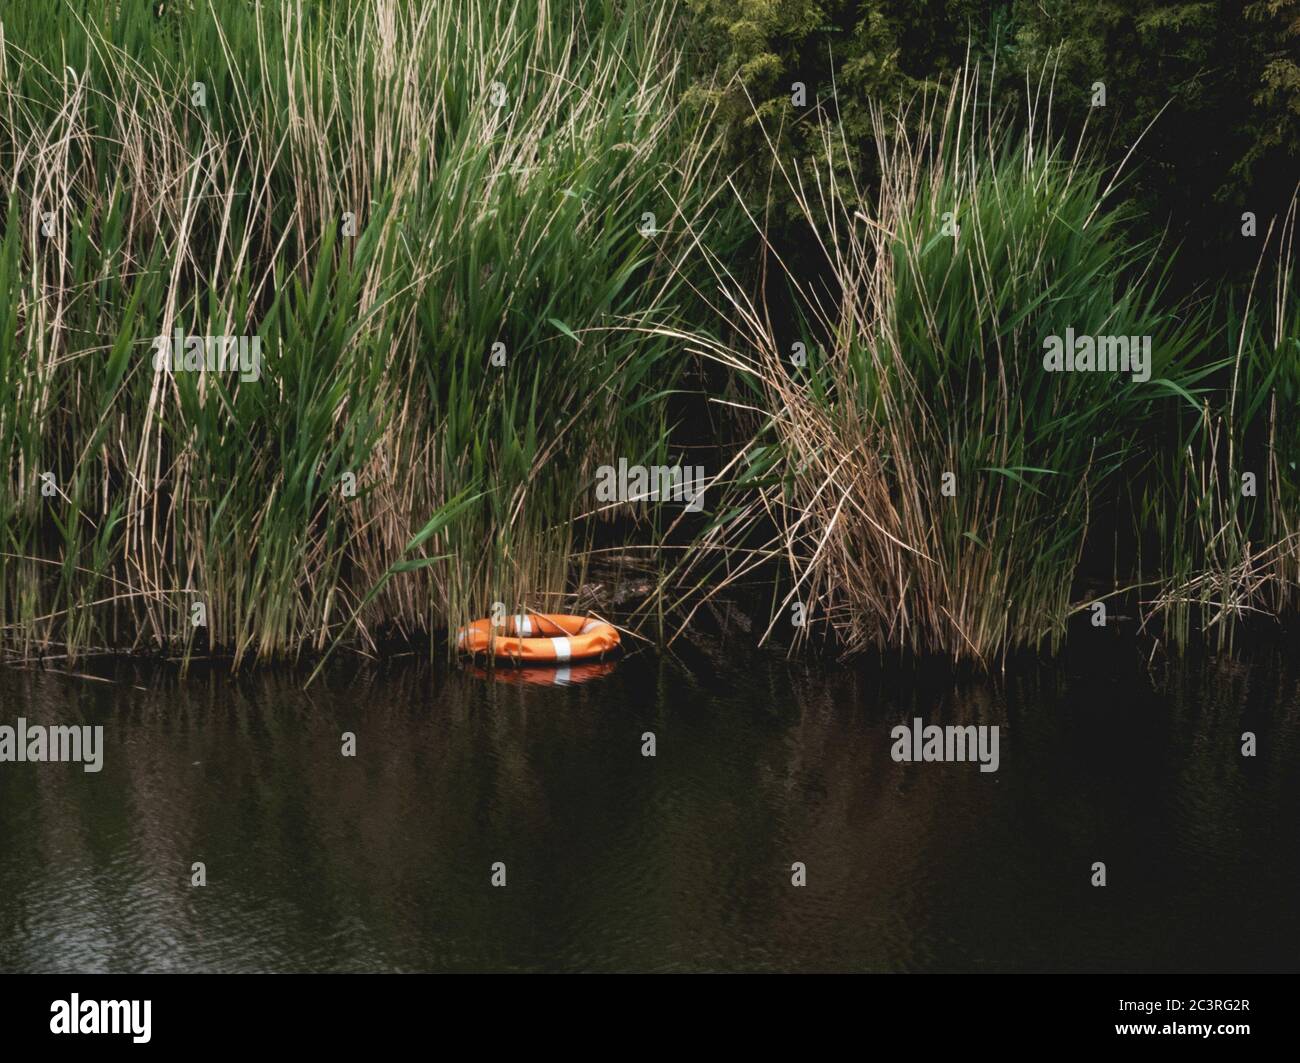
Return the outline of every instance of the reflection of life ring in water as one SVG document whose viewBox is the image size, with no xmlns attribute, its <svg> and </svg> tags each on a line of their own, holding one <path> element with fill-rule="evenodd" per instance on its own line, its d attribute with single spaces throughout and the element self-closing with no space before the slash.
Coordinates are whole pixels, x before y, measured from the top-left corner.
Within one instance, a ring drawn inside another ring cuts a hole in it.
<svg viewBox="0 0 1300 1063">
<path fill-rule="evenodd" d="M 508 618 L 494 629 L 492 621 L 486 619 L 475 621 L 457 633 L 457 649 L 473 654 L 489 654 L 498 660 L 530 664 L 566 664 L 570 662 L 600 658 L 620 644 L 619 632 L 611 625 L 601 620 L 580 616 L 549 614 L 521 614 Z"/>
<path fill-rule="evenodd" d="M 508 683 L 551 686 L 558 685 L 574 685 L 607 675 L 617 666 L 611 661 L 587 661 L 568 666 L 548 667 L 527 667 L 519 668 L 500 666 L 491 669 L 477 665 L 472 671 L 477 677 Z"/>
</svg>

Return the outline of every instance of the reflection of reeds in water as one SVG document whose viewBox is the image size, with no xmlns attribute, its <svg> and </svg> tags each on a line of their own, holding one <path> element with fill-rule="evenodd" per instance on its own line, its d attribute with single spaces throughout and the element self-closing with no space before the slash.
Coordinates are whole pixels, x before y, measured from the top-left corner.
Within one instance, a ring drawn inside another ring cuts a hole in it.
<svg viewBox="0 0 1300 1063">
<path fill-rule="evenodd" d="M 1 771 L 0 962 L 8 969 L 340 970 L 951 967 L 1136 962 L 1159 934 L 1133 932 L 1145 920 L 1206 914 L 1196 903 L 1240 864 L 1269 873 L 1269 897 L 1290 897 L 1270 845 L 1285 845 L 1286 802 L 1294 787 L 1300 699 L 1288 657 L 1174 669 L 1154 688 L 1132 656 L 1124 668 L 1026 669 L 1007 682 L 926 672 L 828 669 L 736 655 L 708 676 L 636 656 L 599 681 L 564 690 L 499 683 L 422 664 L 364 673 L 334 667 L 307 693 L 295 676 L 266 671 L 246 680 L 140 672 L 138 690 L 33 673 L 0 672 L 0 699 L 15 716 L 67 723 L 83 716 L 106 727 L 106 757 L 100 776 L 55 764 Z M 928 723 L 1002 727 L 1002 765 L 991 777 L 972 764 L 894 764 L 890 727 L 920 715 Z M 1086 934 L 1061 925 L 1096 916 L 1095 894 L 1083 902 L 1090 860 L 1107 858 L 1125 881 L 1126 906 Z M 1260 734 L 1259 758 L 1240 758 L 1241 729 Z M 488 886 L 493 861 L 508 864 L 510 888 Z M 189 886 L 192 861 L 206 862 L 208 887 Z M 792 862 L 807 864 L 808 888 L 790 885 Z M 643 732 L 659 736 L 657 757 L 640 756 Z M 355 734 L 357 757 L 340 756 L 341 733 Z M 1140 864 L 1161 887 L 1135 885 Z M 1149 703 L 1140 722 L 1130 712 L 1136 699 Z"/>
</svg>

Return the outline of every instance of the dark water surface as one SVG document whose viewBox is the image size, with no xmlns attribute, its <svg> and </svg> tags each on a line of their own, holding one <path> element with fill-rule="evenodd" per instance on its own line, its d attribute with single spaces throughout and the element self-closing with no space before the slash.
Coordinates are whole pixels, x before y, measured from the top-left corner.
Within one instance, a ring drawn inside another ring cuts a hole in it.
<svg viewBox="0 0 1300 1063">
<path fill-rule="evenodd" d="M 687 663 L 631 656 L 606 675 L 571 687 L 498 681 L 439 664 L 338 669 L 304 693 L 301 674 L 245 678 L 119 672 L 116 685 L 47 672 L 0 670 L 0 723 L 103 724 L 106 762 L 98 775 L 69 764 L 0 764 L 0 969 L 49 971 L 520 970 L 1296 970 L 1300 953 L 1300 675 L 1287 653 L 1146 669 L 1084 660 L 1024 668 L 996 680 L 955 680 L 932 668 L 894 673 L 803 664 L 740 651 Z M 918 715 L 928 723 L 998 724 L 1001 768 L 992 775 L 971 764 L 895 764 L 889 729 Z M 1258 757 L 1240 756 L 1242 730 L 1258 733 Z M 357 757 L 340 756 L 342 732 L 356 732 Z M 1091 887 L 1093 861 L 1106 862 L 1108 886 Z M 192 862 L 206 863 L 207 886 L 190 886 Z M 507 887 L 490 885 L 493 862 L 506 863 Z M 655 732 L 657 757 L 641 756 L 643 732 Z M 807 886 L 791 885 L 793 862 L 807 865 Z"/>
</svg>

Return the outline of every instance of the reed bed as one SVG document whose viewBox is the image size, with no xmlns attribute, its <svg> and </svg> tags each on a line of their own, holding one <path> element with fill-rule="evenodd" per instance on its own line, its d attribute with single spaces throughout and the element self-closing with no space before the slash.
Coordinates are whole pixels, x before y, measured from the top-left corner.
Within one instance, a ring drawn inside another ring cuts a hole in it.
<svg viewBox="0 0 1300 1063">
<path fill-rule="evenodd" d="M 1295 212 L 1270 226 L 1252 290 L 1174 298 L 1166 281 L 1176 247 L 1133 239 L 1122 174 L 1101 171 L 1087 146 L 1052 134 L 1050 84 L 1027 85 L 1027 115 L 996 115 L 973 67 L 897 112 L 873 107 L 870 167 L 831 115 L 809 114 L 817 159 L 771 158 L 779 219 L 749 217 L 723 166 L 712 115 L 684 109 L 683 13 L 674 2 L 430 0 L 34 4 L 0 0 L 0 529 L 0 651 L 12 659 L 129 650 L 246 662 L 319 655 L 332 645 L 374 655 L 385 638 L 430 641 L 492 608 L 557 610 L 578 600 L 598 536 L 619 522 L 609 554 L 636 553 L 658 580 L 635 619 L 687 631 L 699 605 L 759 573 L 773 593 L 767 632 L 830 633 L 840 649 L 936 654 L 991 666 L 1019 647 L 1058 647 L 1075 615 L 1106 602 L 1117 619 L 1132 598 L 1144 629 L 1179 643 L 1206 631 L 1227 642 L 1242 619 L 1294 609 L 1300 584 L 1300 305 L 1293 282 Z M 670 463 L 700 444 L 724 456 L 709 471 L 710 518 L 700 530 L 652 505 L 594 501 L 598 465 Z M 1044 343 L 1065 334 L 1151 338 L 1148 372 L 1045 372 Z M 157 336 L 255 339 L 258 373 L 153 363 Z M 716 415 L 702 438 L 682 430 L 676 396 L 706 385 Z"/>
<path fill-rule="evenodd" d="M 1206 401 L 1170 432 L 1185 443 L 1158 468 L 1167 472 L 1145 491 L 1136 507 L 1149 534 L 1155 593 L 1144 602 L 1143 625 L 1157 621 L 1179 643 L 1196 634 L 1209 634 L 1217 647 L 1231 647 L 1244 619 L 1282 617 L 1300 603 L 1300 294 L 1294 290 L 1295 238 L 1299 200 L 1293 200 L 1290 212 L 1267 232 L 1259 272 L 1239 311 L 1229 297 L 1222 340 L 1232 356 L 1215 402 Z M 1260 292 L 1260 272 L 1268 276 Z"/>
<path fill-rule="evenodd" d="M 483 614 L 491 602 L 545 608 L 572 586 L 572 558 L 590 538 L 590 484 L 598 462 L 667 454 L 667 400 L 685 365 L 675 345 L 636 326 L 681 314 L 693 297 L 682 267 L 689 233 L 704 229 L 722 183 L 703 122 L 680 113 L 675 4 L 369 0 L 352 3 L 31 3 L 0 2 L 0 182 L 4 196 L 0 262 L 0 524 L 0 643 L 12 657 L 111 648 L 190 655 L 220 651 L 240 663 L 321 650 L 343 632 L 364 653 L 384 634 L 415 639 Z M 180 333 L 257 337 L 265 357 L 256 381 L 228 372 L 154 372 L 151 341 Z"/>
<path fill-rule="evenodd" d="M 777 562 L 786 571 L 766 632 L 800 641 L 820 630 L 847 654 L 869 650 L 944 656 L 991 666 L 1018 648 L 1059 647 L 1072 616 L 1127 591 L 1144 599 L 1143 621 L 1168 620 L 1174 638 L 1256 607 L 1276 613 L 1294 602 L 1296 586 L 1296 303 L 1285 289 L 1291 239 L 1283 239 L 1281 283 L 1268 327 L 1256 303 L 1227 328 L 1208 302 L 1171 299 L 1165 277 L 1174 248 L 1132 240 L 1118 175 L 1099 172 L 1082 141 L 1064 145 L 1052 135 L 1050 86 L 1029 93 L 1029 115 L 1014 125 L 997 118 L 980 96 L 978 70 L 955 77 L 948 95 L 923 97 L 892 117 L 874 109 L 877 186 L 854 184 L 850 147 L 834 119 L 821 116 L 821 155 L 810 172 L 773 155 L 774 184 L 797 205 L 816 265 L 789 262 L 762 218 L 751 219 L 764 244 L 763 283 L 747 287 L 719 257 L 711 258 L 717 314 L 732 322 L 728 341 L 677 335 L 701 356 L 731 372 L 736 392 L 722 401 L 750 416 L 754 433 L 737 448 L 724 511 L 672 577 L 686 591 L 676 603 L 688 621 L 700 600 Z M 1044 370 L 1045 341 L 1068 330 L 1082 336 L 1151 337 L 1148 373 Z M 1210 473 L 1237 486 L 1246 449 L 1259 476 L 1259 505 L 1204 481 Z M 1116 623 L 1122 599 L 1109 602 Z"/>
</svg>

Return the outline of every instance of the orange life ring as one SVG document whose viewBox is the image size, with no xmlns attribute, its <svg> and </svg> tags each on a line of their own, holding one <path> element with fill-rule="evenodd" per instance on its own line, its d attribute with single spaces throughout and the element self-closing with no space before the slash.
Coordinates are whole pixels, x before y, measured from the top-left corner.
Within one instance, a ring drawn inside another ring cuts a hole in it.
<svg viewBox="0 0 1300 1063">
<path fill-rule="evenodd" d="M 562 664 L 601 656 L 619 645 L 619 632 L 607 622 L 583 616 L 548 614 L 519 614 L 508 618 L 495 630 L 490 619 L 478 620 L 457 632 L 457 645 L 460 650 L 473 654 L 486 653 L 501 659 L 525 662 Z"/>
</svg>

